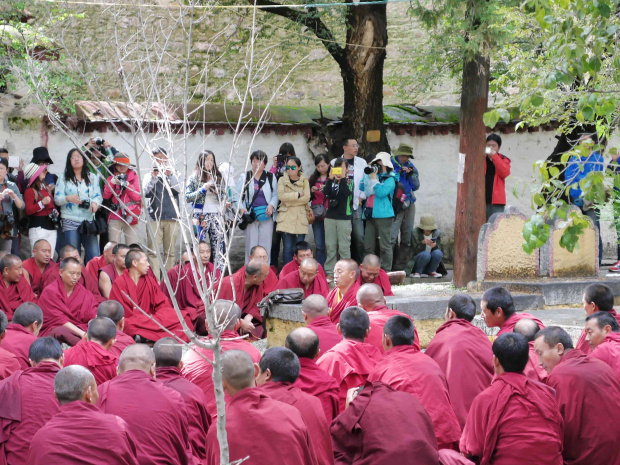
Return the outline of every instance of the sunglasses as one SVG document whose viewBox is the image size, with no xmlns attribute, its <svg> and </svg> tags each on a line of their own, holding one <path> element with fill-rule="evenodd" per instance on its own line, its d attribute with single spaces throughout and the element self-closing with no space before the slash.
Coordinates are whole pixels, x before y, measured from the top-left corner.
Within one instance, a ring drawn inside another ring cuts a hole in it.
<svg viewBox="0 0 620 465">
<path fill-rule="evenodd" d="M 293 170 L 293 171 L 297 170 L 297 166 L 293 166 L 287 165 L 286 168 L 286 170 Z"/>
</svg>

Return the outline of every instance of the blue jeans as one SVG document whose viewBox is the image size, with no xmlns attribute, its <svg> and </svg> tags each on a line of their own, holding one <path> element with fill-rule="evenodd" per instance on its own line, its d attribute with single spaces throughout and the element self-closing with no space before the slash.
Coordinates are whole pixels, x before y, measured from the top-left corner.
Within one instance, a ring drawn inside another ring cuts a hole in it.
<svg viewBox="0 0 620 465">
<path fill-rule="evenodd" d="M 285 265 L 292 261 L 293 257 L 293 249 L 296 243 L 305 239 L 305 234 L 294 234 L 282 232 L 282 238 L 284 247 L 283 252 L 283 265 Z"/>
<path fill-rule="evenodd" d="M 312 226 L 313 230 L 315 246 L 316 246 L 316 259 L 323 267 L 325 266 L 326 256 L 325 228 L 324 221 L 316 221 Z"/>
<path fill-rule="evenodd" d="M 426 251 L 421 252 L 416 255 L 413 269 L 413 273 L 426 274 L 435 273 L 443 257 L 442 250 L 436 249 L 430 252 Z"/>
<path fill-rule="evenodd" d="M 74 246 L 80 254 L 82 246 L 84 249 L 84 266 L 93 258 L 99 255 L 98 235 L 83 235 L 79 234 L 77 229 L 70 231 L 64 231 L 65 243 Z"/>
</svg>

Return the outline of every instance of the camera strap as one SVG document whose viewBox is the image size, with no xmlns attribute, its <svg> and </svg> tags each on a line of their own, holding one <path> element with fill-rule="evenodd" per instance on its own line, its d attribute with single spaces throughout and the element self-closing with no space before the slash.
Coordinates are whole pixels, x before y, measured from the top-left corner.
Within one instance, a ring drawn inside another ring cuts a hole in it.
<svg viewBox="0 0 620 465">
<path fill-rule="evenodd" d="M 255 189 L 254 194 L 252 200 L 249 205 L 249 208 L 251 208 L 256 199 L 258 195 L 265 183 L 267 178 L 265 171 L 264 170 L 258 182 L 258 187 L 259 188 Z M 246 192 L 249 192 L 249 184 L 251 178 L 253 183 L 253 176 L 251 176 L 251 171 L 249 171 L 245 174 L 248 179 L 246 181 Z M 246 197 L 247 199 L 247 194 Z"/>
</svg>

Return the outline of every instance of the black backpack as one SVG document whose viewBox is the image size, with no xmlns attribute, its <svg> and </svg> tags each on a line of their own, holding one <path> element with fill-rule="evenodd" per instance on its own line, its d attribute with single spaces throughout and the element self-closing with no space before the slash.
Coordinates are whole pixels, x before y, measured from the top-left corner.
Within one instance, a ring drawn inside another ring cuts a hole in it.
<svg viewBox="0 0 620 465">
<path fill-rule="evenodd" d="M 399 214 L 403 209 L 406 198 L 406 189 L 404 185 L 400 182 L 396 182 L 394 192 L 391 198 L 393 208 L 395 216 Z"/>
</svg>

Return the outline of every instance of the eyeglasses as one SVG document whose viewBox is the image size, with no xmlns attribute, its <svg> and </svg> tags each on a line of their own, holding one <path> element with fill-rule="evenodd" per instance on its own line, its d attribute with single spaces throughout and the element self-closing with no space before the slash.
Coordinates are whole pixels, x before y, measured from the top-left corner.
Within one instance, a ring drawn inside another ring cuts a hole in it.
<svg viewBox="0 0 620 465">
<path fill-rule="evenodd" d="M 297 166 L 295 166 L 287 165 L 286 168 L 286 170 L 293 170 L 293 171 L 297 170 Z"/>
</svg>

